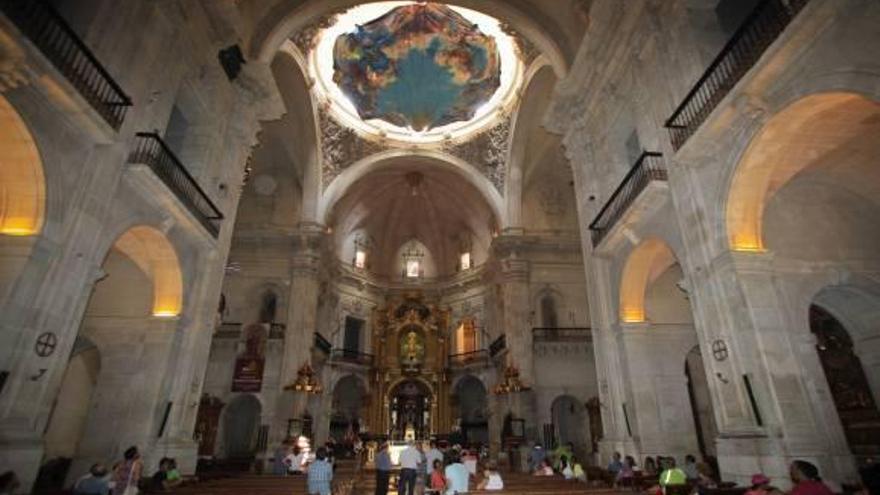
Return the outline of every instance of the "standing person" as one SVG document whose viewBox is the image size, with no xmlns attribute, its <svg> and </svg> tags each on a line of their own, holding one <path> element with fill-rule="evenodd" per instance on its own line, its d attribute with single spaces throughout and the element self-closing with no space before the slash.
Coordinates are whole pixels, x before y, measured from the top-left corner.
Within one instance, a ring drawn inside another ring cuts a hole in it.
<svg viewBox="0 0 880 495">
<path fill-rule="evenodd" d="M 415 486 L 418 468 L 421 461 L 421 454 L 415 446 L 413 440 L 407 442 L 407 447 L 400 453 L 399 462 L 401 466 L 398 491 L 400 495 L 415 495 Z"/>
<path fill-rule="evenodd" d="M 444 476 L 443 468 L 441 459 L 434 459 L 432 467 L 433 469 L 430 476 L 429 492 L 436 495 L 442 495 L 446 488 L 446 480 Z"/>
<path fill-rule="evenodd" d="M 114 470 L 113 479 L 114 482 L 113 495 L 138 495 L 138 483 L 142 475 L 143 464 L 139 453 L 137 447 L 133 446 L 125 450 L 123 462 L 119 463 Z"/>
<path fill-rule="evenodd" d="M 458 453 L 454 453 L 451 459 L 451 463 L 446 467 L 444 473 L 447 483 L 446 495 L 454 495 L 468 493 L 469 488 L 468 486 L 470 474 L 462 462 Z"/>
<path fill-rule="evenodd" d="M 436 460 L 440 460 L 442 464 L 443 454 L 437 447 L 436 441 L 432 440 L 429 443 L 429 448 L 425 454 L 426 459 L 427 473 L 430 476 L 433 472 L 434 466 Z"/>
<path fill-rule="evenodd" d="M 826 485 L 822 481 L 817 467 L 809 462 L 801 460 L 796 460 L 791 463 L 789 470 L 790 476 L 794 486 L 790 492 L 790 495 L 832 495 L 833 491 Z"/>
<path fill-rule="evenodd" d="M 376 482 L 375 495 L 387 495 L 388 492 L 390 476 L 392 468 L 392 464 L 389 452 L 388 451 L 388 442 L 383 442 L 379 447 L 378 451 L 375 458 L 376 476 Z"/>
<path fill-rule="evenodd" d="M 273 474 L 277 476 L 282 476 L 286 474 L 287 470 L 287 465 L 285 464 L 285 460 L 289 448 L 287 440 L 284 440 L 275 450 L 273 456 Z"/>
<path fill-rule="evenodd" d="M 531 451 L 528 456 L 529 471 L 533 472 L 538 469 L 546 458 L 546 453 L 543 449 L 541 445 L 536 443 L 533 447 Z"/>
<path fill-rule="evenodd" d="M 308 487 L 308 493 L 311 495 L 331 495 L 331 484 L 333 477 L 333 466 L 328 460 L 327 448 L 321 447 L 316 451 L 316 460 L 309 466 L 307 479 Z"/>
</svg>

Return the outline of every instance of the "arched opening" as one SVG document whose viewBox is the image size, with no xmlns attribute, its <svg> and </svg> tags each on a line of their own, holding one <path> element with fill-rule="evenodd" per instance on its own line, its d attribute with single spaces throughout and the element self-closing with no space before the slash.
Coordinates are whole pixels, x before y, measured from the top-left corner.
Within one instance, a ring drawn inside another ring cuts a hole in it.
<svg viewBox="0 0 880 495">
<path fill-rule="evenodd" d="M 261 323 L 274 323 L 276 317 L 277 307 L 277 295 L 273 290 L 268 290 L 263 293 L 261 300 L 258 321 Z"/>
<path fill-rule="evenodd" d="M 683 271 L 670 247 L 661 239 L 651 238 L 637 246 L 626 261 L 621 282 L 621 319 L 625 322 L 623 339 L 627 355 L 641 358 L 627 360 L 630 372 L 627 412 L 633 435 L 637 435 L 643 443 L 643 454 L 675 455 L 681 457 L 687 454 L 715 455 L 715 439 L 717 435 L 708 379 L 699 352 L 697 336 Z M 656 418 L 679 418 L 661 421 Z"/>
<path fill-rule="evenodd" d="M 585 446 L 590 444 L 589 424 L 585 405 L 570 395 L 563 395 L 556 398 L 551 405 L 551 414 L 555 444 L 557 446 L 572 445 L 574 449 L 581 449 Z M 580 458 L 582 453 L 574 451 Z"/>
<path fill-rule="evenodd" d="M 54 448 L 47 451 L 47 461 L 53 461 L 48 455 L 66 455 L 74 448 L 69 474 L 82 474 L 95 462 L 106 462 L 128 446 L 136 445 L 145 450 L 151 440 L 161 435 L 162 413 L 169 405 L 162 393 L 167 363 L 173 350 L 177 320 L 166 316 L 177 315 L 182 307 L 182 280 L 174 248 L 162 232 L 146 226 L 135 226 L 118 237 L 101 265 L 103 275 L 95 284 L 88 301 L 75 345 L 52 416 L 66 422 L 56 423 L 54 418 L 44 440 Z M 89 398 L 85 389 L 99 391 Z M 74 429 L 73 417 L 82 422 Z M 76 398 L 70 398 L 71 390 L 75 391 Z"/>
<path fill-rule="evenodd" d="M 556 300 L 551 293 L 546 293 L 541 298 L 540 302 L 541 326 L 545 328 L 558 328 L 559 324 L 558 320 Z"/>
<path fill-rule="evenodd" d="M 389 428 L 391 439 L 397 441 L 423 439 L 428 438 L 432 427 L 431 407 L 433 400 L 433 395 L 425 383 L 417 379 L 408 379 L 402 381 L 389 390 L 388 397 L 390 423 Z"/>
<path fill-rule="evenodd" d="M 489 439 L 488 426 L 488 401 L 486 388 L 480 380 L 471 374 L 460 379 L 455 388 L 453 404 L 463 440 L 467 443 L 488 443 Z"/>
<path fill-rule="evenodd" d="M 26 263 L 36 236 L 42 230 L 44 221 L 46 188 L 42 161 L 34 139 L 23 119 L 7 100 L 0 95 L 0 302 L 4 301 L 14 285 Z"/>
<path fill-rule="evenodd" d="M 87 337 L 79 336 L 74 343 L 58 394 L 55 399 L 44 436 L 44 456 L 51 463 L 43 467 L 40 488 L 46 490 L 52 489 L 61 490 L 69 464 L 76 454 L 85 428 L 94 391 L 101 368 L 101 356 L 97 347 Z"/>
<path fill-rule="evenodd" d="M 847 442 L 852 453 L 857 456 L 873 456 L 880 452 L 880 411 L 878 407 L 878 385 L 880 381 L 880 358 L 876 357 L 880 340 L 880 299 L 850 287 L 832 287 L 821 290 L 809 308 L 809 327 L 816 340 L 816 352 Z"/>
<path fill-rule="evenodd" d="M 339 380 L 334 388 L 330 421 L 330 437 L 347 444 L 352 443 L 360 432 L 361 426 L 366 418 L 367 394 L 360 380 L 353 375 L 347 375 Z"/>
<path fill-rule="evenodd" d="M 40 232 L 44 219 L 45 197 L 45 183 L 42 162 L 35 142 L 27 126 L 19 114 L 6 99 L 0 96 L 0 234 L 19 236 L 33 235 Z"/>
<path fill-rule="evenodd" d="M 733 250 L 760 251 L 767 249 L 796 258 L 823 259 L 846 257 L 876 257 L 880 243 L 880 228 L 877 199 L 880 188 L 880 174 L 875 158 L 880 151 L 880 104 L 861 96 L 849 93 L 824 93 L 805 97 L 790 105 L 770 119 L 751 143 L 737 166 L 728 198 L 726 215 L 728 242 Z"/>
<path fill-rule="evenodd" d="M 224 431 L 224 447 L 225 457 L 230 460 L 241 461 L 243 465 L 249 465 L 249 461 L 253 459 L 258 447 L 257 442 L 262 411 L 262 407 L 258 399 L 249 393 L 234 397 L 224 411 L 223 427 Z"/>
</svg>

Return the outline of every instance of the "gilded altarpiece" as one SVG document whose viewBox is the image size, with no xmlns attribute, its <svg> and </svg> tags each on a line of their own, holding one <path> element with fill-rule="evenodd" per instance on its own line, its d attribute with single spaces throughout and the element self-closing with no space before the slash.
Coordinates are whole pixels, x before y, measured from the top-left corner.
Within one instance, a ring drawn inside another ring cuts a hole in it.
<svg viewBox="0 0 880 495">
<path fill-rule="evenodd" d="M 371 378 L 374 382 L 374 400 L 370 401 L 369 430 L 397 441 L 408 439 L 424 439 L 436 433 L 450 431 L 452 424 L 448 370 L 449 344 L 449 311 L 425 301 L 421 295 L 410 295 L 397 300 L 391 300 L 385 308 L 374 310 L 372 349 L 376 364 Z"/>
</svg>

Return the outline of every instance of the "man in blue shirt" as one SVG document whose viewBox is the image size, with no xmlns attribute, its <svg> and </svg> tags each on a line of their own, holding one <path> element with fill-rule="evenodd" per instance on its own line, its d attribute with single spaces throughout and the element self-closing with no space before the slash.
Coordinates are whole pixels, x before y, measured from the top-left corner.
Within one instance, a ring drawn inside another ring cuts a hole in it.
<svg viewBox="0 0 880 495">
<path fill-rule="evenodd" d="M 101 464 L 94 464 L 91 468 L 89 474 L 78 480 L 74 486 L 73 494 L 77 495 L 109 495 L 110 489 L 107 477 L 107 469 Z"/>
<path fill-rule="evenodd" d="M 333 476 L 333 468 L 331 463 L 327 462 L 327 451 L 323 446 L 316 451 L 316 461 L 311 464 L 308 469 L 308 493 L 311 495 L 331 495 L 331 484 Z"/>
<path fill-rule="evenodd" d="M 387 442 L 381 444 L 375 457 L 376 477 L 376 482 L 375 495 L 387 495 L 392 465 Z"/>
<path fill-rule="evenodd" d="M 607 470 L 616 478 L 617 474 L 623 469 L 623 464 L 621 461 L 621 454 L 618 452 L 614 452 L 612 461 L 609 464 Z"/>
<path fill-rule="evenodd" d="M 447 487 L 446 495 L 455 495 L 468 493 L 469 488 L 468 486 L 470 473 L 465 466 L 461 463 L 459 455 L 454 453 L 450 463 L 445 469 L 444 473 L 447 480 Z"/>
</svg>

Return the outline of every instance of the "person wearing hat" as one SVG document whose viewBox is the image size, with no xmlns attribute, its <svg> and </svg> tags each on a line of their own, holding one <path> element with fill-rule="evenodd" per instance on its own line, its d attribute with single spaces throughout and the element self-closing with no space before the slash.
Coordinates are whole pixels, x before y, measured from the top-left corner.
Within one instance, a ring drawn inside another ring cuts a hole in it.
<svg viewBox="0 0 880 495">
<path fill-rule="evenodd" d="M 748 491 L 746 491 L 744 495 L 767 495 L 773 490 L 770 486 L 770 479 L 762 473 L 752 475 L 751 480 L 751 486 Z"/>
</svg>

